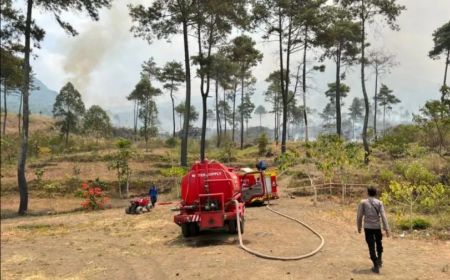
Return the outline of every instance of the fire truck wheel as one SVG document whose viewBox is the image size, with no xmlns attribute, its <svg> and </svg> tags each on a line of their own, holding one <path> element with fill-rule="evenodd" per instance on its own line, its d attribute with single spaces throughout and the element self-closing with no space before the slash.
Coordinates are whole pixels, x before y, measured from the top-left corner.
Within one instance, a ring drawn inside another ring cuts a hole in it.
<svg viewBox="0 0 450 280">
<path fill-rule="evenodd" d="M 197 223 L 189 223 L 190 228 L 190 232 L 192 236 L 194 236 L 198 235 L 199 231 L 199 227 Z"/>
<path fill-rule="evenodd" d="M 143 207 L 139 206 L 136 208 L 136 213 L 138 214 L 142 214 L 143 212 Z"/>
<path fill-rule="evenodd" d="M 189 224 L 187 223 L 185 223 L 181 225 L 181 228 L 183 237 L 189 237 L 191 235 L 190 228 Z"/>
<path fill-rule="evenodd" d="M 237 232 L 237 224 L 236 220 L 229 220 L 228 225 L 229 233 L 232 234 L 236 234 Z"/>
</svg>

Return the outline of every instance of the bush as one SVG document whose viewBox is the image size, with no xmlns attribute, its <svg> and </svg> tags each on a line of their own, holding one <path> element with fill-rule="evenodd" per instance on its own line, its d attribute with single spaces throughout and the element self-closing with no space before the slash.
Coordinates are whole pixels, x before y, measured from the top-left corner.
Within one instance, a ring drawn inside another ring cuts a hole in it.
<svg viewBox="0 0 450 280">
<path fill-rule="evenodd" d="M 416 218 L 412 220 L 406 219 L 400 220 L 398 223 L 398 227 L 402 230 L 407 230 L 411 229 L 422 230 L 426 229 L 431 226 L 431 223 L 423 218 Z"/>
<path fill-rule="evenodd" d="M 380 171 L 379 176 L 379 181 L 380 181 L 382 185 L 386 186 L 394 179 L 395 175 L 391 170 L 387 169 L 384 169 Z"/>
<path fill-rule="evenodd" d="M 224 143 L 223 147 L 220 151 L 219 158 L 219 160 L 228 163 L 232 161 L 236 160 L 235 151 L 235 147 L 233 143 L 231 142 L 227 142 L 229 143 Z"/>
<path fill-rule="evenodd" d="M 261 156 L 266 154 L 267 150 L 268 141 L 266 133 L 262 133 L 258 138 L 257 143 L 258 141 L 258 154 Z"/>
<path fill-rule="evenodd" d="M 83 183 L 81 188 L 83 193 L 84 200 L 81 204 L 82 207 L 87 210 L 94 210 L 105 209 L 105 207 L 111 207 L 111 204 L 109 204 L 109 197 L 107 197 L 100 186 L 96 185 L 95 181 L 90 183 L 91 184 L 85 183 Z"/>
<path fill-rule="evenodd" d="M 408 148 L 407 141 L 403 138 L 399 136 L 395 135 L 387 135 L 385 136 L 379 140 L 378 144 L 379 144 L 381 150 L 388 153 L 391 157 L 395 159 L 400 158 L 405 156 Z"/>
<path fill-rule="evenodd" d="M 165 140 L 165 145 L 170 148 L 172 148 L 176 147 L 179 143 L 178 139 L 175 137 L 171 137 Z"/>
<path fill-rule="evenodd" d="M 63 192 L 63 188 L 60 183 L 54 182 L 55 183 L 50 183 L 43 186 L 42 188 L 44 192 L 45 197 L 53 198 L 57 195 L 56 194 Z"/>
</svg>

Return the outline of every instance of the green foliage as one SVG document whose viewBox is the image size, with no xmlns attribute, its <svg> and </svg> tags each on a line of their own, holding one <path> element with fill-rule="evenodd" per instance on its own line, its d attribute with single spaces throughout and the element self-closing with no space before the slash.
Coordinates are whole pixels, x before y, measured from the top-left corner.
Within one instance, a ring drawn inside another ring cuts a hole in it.
<svg viewBox="0 0 450 280">
<path fill-rule="evenodd" d="M 424 141 L 427 146 L 436 151 L 440 154 L 444 154 L 450 146 L 450 106 L 440 101 L 435 100 L 433 101 L 428 101 L 423 108 L 420 109 L 420 115 L 414 115 L 414 120 L 422 129 L 425 133 L 425 137 Z"/>
<path fill-rule="evenodd" d="M 438 213 L 444 211 L 448 211 L 450 206 L 450 189 L 442 184 L 438 183 L 437 176 L 426 168 L 421 164 L 417 162 L 401 165 L 397 165 L 396 170 L 402 177 L 391 181 L 386 191 L 382 194 L 381 199 L 386 205 L 391 205 L 396 207 L 400 207 L 401 213 L 408 209 L 409 217 L 411 224 L 414 212 L 431 212 Z"/>
<path fill-rule="evenodd" d="M 298 163 L 299 158 L 299 154 L 291 151 L 287 151 L 287 152 L 278 156 L 274 159 L 274 162 L 278 165 L 278 169 L 281 171 L 284 171 Z"/>
<path fill-rule="evenodd" d="M 175 166 L 168 168 L 164 169 L 160 169 L 161 175 L 165 177 L 180 177 L 184 176 L 187 172 L 187 169 L 184 167 Z"/>
<path fill-rule="evenodd" d="M 426 229 L 431 226 L 431 223 L 423 218 L 414 218 L 412 221 L 404 219 L 400 220 L 398 223 L 398 227 L 403 230 L 414 229 L 418 230 L 422 230 Z"/>
<path fill-rule="evenodd" d="M 219 159 L 219 160 L 224 162 L 229 163 L 236 160 L 236 148 L 233 142 L 225 142 L 220 150 Z"/>
<path fill-rule="evenodd" d="M 449 187 L 439 183 L 426 189 L 426 194 L 420 202 L 421 207 L 425 210 L 429 212 L 445 212 L 450 210 L 450 191 Z"/>
<path fill-rule="evenodd" d="M 388 153 L 393 159 L 397 159 L 405 156 L 407 152 L 408 145 L 407 144 L 407 139 L 404 138 L 398 135 L 394 135 L 388 134 L 380 139 L 377 144 L 378 144 L 382 151 L 384 151 Z"/>
<path fill-rule="evenodd" d="M 130 94 L 129 99 L 133 99 L 137 100 L 139 106 L 138 111 L 138 117 L 142 122 L 141 133 L 144 137 L 146 144 L 146 148 L 147 150 L 148 141 L 149 137 L 154 137 L 157 133 L 157 120 L 158 112 L 155 100 L 156 96 L 160 95 L 162 93 L 161 90 L 152 86 L 150 79 L 147 75 L 142 75 L 141 79 L 135 87 L 132 93 Z"/>
<path fill-rule="evenodd" d="M 175 110 L 178 115 L 179 115 L 180 121 L 180 126 L 182 125 L 181 120 L 184 119 L 185 112 L 186 110 L 185 101 L 183 101 L 175 107 Z M 195 107 L 196 106 L 191 105 L 190 107 L 189 124 L 190 125 L 194 122 L 198 120 L 199 116 L 199 114 Z"/>
<path fill-rule="evenodd" d="M 257 143 L 258 141 L 258 154 L 261 155 L 265 155 L 267 151 L 268 139 L 266 134 L 264 133 L 262 133 L 258 138 Z"/>
<path fill-rule="evenodd" d="M 364 153 L 359 145 L 352 143 L 345 143 L 343 139 L 334 134 L 329 135 L 320 135 L 316 141 L 312 144 L 312 148 L 310 150 L 310 155 L 316 159 L 316 165 L 324 174 L 330 180 L 337 171 L 342 172 L 346 167 L 353 166 L 359 166 L 363 163 Z"/>
<path fill-rule="evenodd" d="M 439 56 L 446 52 L 450 51 L 450 21 L 443 25 L 433 32 L 433 40 L 434 44 L 433 48 L 429 53 L 429 57 L 433 59 L 437 59 L 441 58 Z"/>
<path fill-rule="evenodd" d="M 129 165 L 129 160 L 133 157 L 134 153 L 131 148 L 131 142 L 126 139 L 119 139 L 116 144 L 117 151 L 111 155 L 111 160 L 108 165 L 108 169 L 112 169 L 116 171 L 117 177 L 119 184 L 118 188 L 120 196 L 122 196 L 122 188 L 124 185 L 128 186 L 129 178 L 131 174 L 131 169 Z M 128 195 L 128 188 L 126 192 L 127 197 Z"/>
<path fill-rule="evenodd" d="M 84 117 L 84 121 L 83 126 L 85 132 L 97 138 L 104 137 L 108 136 L 111 132 L 111 124 L 110 119 L 108 115 L 101 107 L 97 105 L 92 105 L 87 111 Z"/>
<path fill-rule="evenodd" d="M 433 184 L 437 182 L 437 176 L 430 171 L 424 166 L 421 164 L 417 162 L 413 162 L 413 163 L 408 164 L 402 175 L 403 175 L 404 179 L 411 183 L 415 185 L 429 185 Z"/>
<path fill-rule="evenodd" d="M 63 190 L 63 188 L 60 183 L 54 182 L 52 183 L 50 183 L 43 186 L 42 189 L 44 191 L 45 197 L 47 197 L 54 198 L 57 194 L 62 192 Z"/>
<path fill-rule="evenodd" d="M 388 186 L 391 181 L 394 180 L 395 176 L 395 173 L 389 169 L 382 169 L 379 174 L 378 176 L 380 181 L 382 185 L 387 186 Z"/>
<path fill-rule="evenodd" d="M 179 143 L 178 138 L 174 137 L 170 137 L 165 140 L 165 145 L 170 148 L 175 148 Z"/>
<path fill-rule="evenodd" d="M 18 135 L 2 135 L 1 140 L 0 138 L 1 148 L 1 161 L 2 165 L 8 163 L 13 163 L 17 156 L 18 146 L 19 142 Z"/>
<path fill-rule="evenodd" d="M 78 127 L 79 123 L 79 117 L 83 115 L 85 111 L 85 107 L 80 94 L 69 81 L 61 90 L 57 96 L 53 108 L 53 115 L 57 120 L 56 124 L 60 129 L 61 133 L 65 135 L 66 143 L 68 142 L 68 138 L 71 131 L 76 131 Z"/>
<path fill-rule="evenodd" d="M 42 178 L 45 172 L 46 171 L 42 168 L 37 168 L 34 173 L 36 177 L 36 182 L 38 189 L 42 183 Z"/>
</svg>

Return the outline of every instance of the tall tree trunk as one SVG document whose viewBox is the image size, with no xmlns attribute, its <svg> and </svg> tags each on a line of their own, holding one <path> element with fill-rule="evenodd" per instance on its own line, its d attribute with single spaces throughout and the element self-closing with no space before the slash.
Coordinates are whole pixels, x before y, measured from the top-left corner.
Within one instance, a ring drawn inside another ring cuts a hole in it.
<svg viewBox="0 0 450 280">
<path fill-rule="evenodd" d="M 362 38 L 361 43 L 361 81 L 365 107 L 365 112 L 363 128 L 362 136 L 363 140 L 363 144 L 365 152 L 364 158 L 364 162 L 366 165 L 369 164 L 369 158 L 370 152 L 369 145 L 367 137 L 367 133 L 369 116 L 369 101 L 365 84 L 365 16 L 361 15 Z M 363 9 L 362 13 L 364 13 L 364 0 L 362 0 Z"/>
<path fill-rule="evenodd" d="M 244 137 L 244 73 L 242 73 L 241 80 L 241 100 L 240 125 L 241 126 L 240 129 L 240 149 L 243 149 Z"/>
<path fill-rule="evenodd" d="M 173 87 L 172 87 L 170 91 L 170 96 L 172 105 L 172 109 L 173 125 L 173 136 L 171 137 L 175 137 L 176 135 L 175 118 L 175 106 L 173 94 Z M 172 84 L 173 85 L 173 81 Z"/>
<path fill-rule="evenodd" d="M 237 84 L 236 82 L 234 86 L 233 99 L 233 105 L 232 122 L 232 141 L 234 144 L 235 140 L 235 124 L 236 124 L 235 120 L 236 102 Z"/>
<path fill-rule="evenodd" d="M 134 135 L 136 141 L 137 129 L 137 100 L 134 100 L 133 117 L 133 121 Z"/>
<path fill-rule="evenodd" d="M 305 124 L 304 129 L 305 141 L 308 142 L 308 123 L 307 112 L 306 107 L 307 109 L 306 100 L 306 57 L 308 45 L 308 26 L 306 26 L 305 29 L 304 40 L 303 61 L 303 70 L 302 79 L 303 99 L 303 103 L 304 111 L 303 109 L 304 123 Z"/>
<path fill-rule="evenodd" d="M 377 101 L 378 95 L 377 91 L 378 89 L 378 65 L 376 65 L 375 68 L 375 86 L 374 103 L 374 122 L 373 126 L 374 130 L 374 135 L 376 141 L 377 139 L 377 107 L 378 99 Z"/>
<path fill-rule="evenodd" d="M 18 119 L 18 133 L 20 136 L 21 132 L 21 127 L 22 117 L 23 97 L 23 93 L 19 93 L 19 102 Z"/>
<path fill-rule="evenodd" d="M 29 104 L 30 74 L 30 40 L 32 16 L 33 0 L 27 0 L 27 10 L 25 32 L 24 64 L 24 83 L 22 91 L 23 93 L 23 130 L 21 136 L 21 148 L 18 163 L 18 185 L 20 196 L 20 200 L 18 212 L 21 216 L 27 213 L 28 207 L 28 188 L 25 173 L 26 163 L 28 148 L 28 139 L 29 117 Z"/>
<path fill-rule="evenodd" d="M 202 128 L 201 135 L 200 154 L 200 160 L 203 162 L 205 159 L 205 146 L 206 136 L 207 116 L 207 96 L 206 96 L 202 94 L 202 112 L 203 110 L 202 119 Z"/>
<path fill-rule="evenodd" d="M 149 112 L 147 111 L 146 114 L 144 121 L 144 130 L 145 148 L 146 152 L 148 152 L 148 133 L 149 117 L 148 118 Z M 149 108 L 148 99 L 146 102 L 146 110 L 148 110 L 149 110 Z"/>
<path fill-rule="evenodd" d="M 4 99 L 3 97 L 4 105 L 4 118 L 2 132 L 4 136 L 6 132 L 7 113 L 7 90 L 6 85 L 4 85 L 3 89 Z"/>
<path fill-rule="evenodd" d="M 227 123 L 226 106 L 227 103 L 226 98 L 226 91 L 224 87 L 223 89 L 223 98 L 224 104 L 223 108 L 224 124 L 224 133 L 225 137 L 227 133 Z"/>
<path fill-rule="evenodd" d="M 444 77 L 443 86 L 447 85 L 446 81 L 447 79 L 448 66 L 450 62 L 450 49 L 448 49 L 447 52 L 445 67 Z"/>
<path fill-rule="evenodd" d="M 286 148 L 282 145 L 284 144 L 285 146 L 285 142 L 283 143 L 285 137 L 284 132 L 285 134 L 285 119 L 286 121 L 285 112 L 287 117 L 287 115 L 285 100 L 284 94 L 285 96 L 284 74 L 283 53 L 283 39 L 282 18 L 281 9 L 282 8 L 278 7 L 278 13 L 279 11 L 278 20 L 278 27 L 279 31 L 278 32 L 279 36 L 278 40 L 279 46 L 280 71 L 280 89 L 282 100 L 282 106 L 283 106 L 282 110 L 283 118 L 282 139 L 282 143 L 281 152 L 284 153 L 283 149 L 285 149 Z M 276 140 L 277 144 L 278 144 L 278 139 Z"/>
<path fill-rule="evenodd" d="M 190 108 L 191 102 L 191 87 L 190 60 L 188 40 L 188 30 L 187 19 L 183 19 L 183 37 L 184 45 L 185 63 L 186 87 L 185 110 L 183 129 L 183 135 L 181 145 L 180 158 L 180 162 L 181 166 L 187 167 L 187 150 L 189 131 Z"/>
<path fill-rule="evenodd" d="M 278 141 L 277 130 L 278 132 L 277 123 L 277 118 L 278 114 L 277 109 L 277 102 L 275 102 L 274 107 L 274 138 L 276 145 L 278 145 Z"/>
<path fill-rule="evenodd" d="M 341 103 L 340 82 L 340 77 L 341 57 L 341 51 L 342 45 L 340 42 L 339 45 L 337 52 L 336 61 L 336 101 L 335 99 L 336 105 L 336 131 L 338 136 L 341 137 Z"/>
<path fill-rule="evenodd" d="M 218 102 L 219 96 L 219 85 L 217 76 L 216 75 L 215 86 L 215 95 L 216 101 L 215 99 L 216 107 L 216 122 L 217 138 L 216 147 L 220 147 L 221 137 L 220 125 L 221 126 L 219 111 L 219 100 Z M 218 74 L 217 72 L 216 74 Z"/>
<path fill-rule="evenodd" d="M 444 86 L 442 87 L 447 86 L 446 79 L 447 81 L 447 78 L 448 66 L 450 62 L 449 58 L 450 60 L 450 49 L 448 49 L 447 52 L 445 67 L 444 78 L 443 85 Z M 441 102 L 444 102 L 445 98 L 445 94 L 443 90 L 441 98 Z"/>
<path fill-rule="evenodd" d="M 292 28 L 291 19 L 289 19 L 288 38 L 286 52 L 286 68 L 285 83 L 283 96 L 283 113 L 282 134 L 281 151 L 283 155 L 286 151 L 286 147 L 288 128 L 288 112 L 289 108 L 288 108 L 290 100 L 289 94 L 290 66 L 291 39 Z"/>
<path fill-rule="evenodd" d="M 383 108 L 383 135 L 385 135 L 386 127 L 385 121 L 386 109 L 386 105 L 384 105 Z"/>
<path fill-rule="evenodd" d="M 208 70 L 206 74 L 201 70 L 204 70 L 202 63 L 200 62 L 200 70 L 202 74 L 200 74 L 200 91 L 202 98 L 202 107 L 203 111 L 202 116 L 202 125 L 200 147 L 200 159 L 202 162 L 205 160 L 206 138 L 207 116 L 207 98 L 209 94 L 210 80 L 210 75 Z M 203 60 L 204 56 L 202 50 L 201 26 L 200 20 L 197 25 L 198 39 L 198 45 L 200 61 Z M 211 58 L 210 57 L 212 45 L 211 40 L 212 33 L 210 33 L 208 40 L 208 44 L 207 59 Z M 205 87 L 205 74 L 206 76 L 206 90 Z"/>
</svg>

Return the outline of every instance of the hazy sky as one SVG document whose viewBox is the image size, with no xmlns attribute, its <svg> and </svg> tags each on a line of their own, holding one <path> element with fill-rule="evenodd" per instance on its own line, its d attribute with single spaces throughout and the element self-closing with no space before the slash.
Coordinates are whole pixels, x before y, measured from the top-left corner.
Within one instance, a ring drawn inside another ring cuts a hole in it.
<svg viewBox="0 0 450 280">
<path fill-rule="evenodd" d="M 125 98 L 133 89 L 138 80 L 142 62 L 153 56 L 160 67 L 167 61 L 176 60 L 182 62 L 184 57 L 181 35 L 174 36 L 170 43 L 163 41 L 155 42 L 151 45 L 139 38 L 134 38 L 129 31 L 131 24 L 126 5 L 130 2 L 152 2 L 150 1 L 114 1 L 112 9 L 101 11 L 100 21 L 94 23 L 86 16 L 79 14 L 67 14 L 64 18 L 73 24 L 80 34 L 76 37 L 70 37 L 58 26 L 51 14 L 35 11 L 36 22 L 45 29 L 47 33 L 41 49 L 35 50 L 38 57 L 31 63 L 38 78 L 50 88 L 57 91 L 68 81 L 72 81 L 80 91 L 87 106 L 97 104 L 107 109 L 128 107 L 132 110 L 131 105 Z M 433 61 L 426 55 L 433 45 L 431 33 L 437 28 L 450 20 L 450 0 L 400 0 L 399 2 L 407 7 L 398 20 L 401 30 L 397 32 L 391 31 L 382 24 L 373 24 L 369 31 L 371 45 L 370 49 L 378 49 L 395 55 L 399 65 L 387 75 L 381 78 L 381 82 L 387 84 L 403 102 L 396 107 L 398 111 L 409 110 L 410 112 L 417 111 L 426 100 L 439 98 L 439 89 L 443 81 L 444 60 Z M 263 52 L 264 56 L 263 62 L 252 70 L 257 79 L 255 105 L 263 104 L 262 92 L 268 87 L 264 80 L 279 64 L 276 43 L 264 42 L 259 34 L 251 35 L 257 42 L 257 48 Z M 320 112 L 327 102 L 323 95 L 328 83 L 333 82 L 335 72 L 333 64 L 328 61 L 326 73 L 316 73 L 311 82 L 315 88 L 308 93 L 308 104 Z M 359 66 L 350 69 L 344 82 L 351 87 L 351 92 L 344 102 L 348 106 L 354 96 L 362 97 Z M 199 81 L 194 75 L 192 87 L 194 103 L 200 104 Z M 373 76 L 368 68 L 369 75 L 367 85 L 370 96 L 373 96 Z M 301 58 L 299 53 L 292 56 L 293 69 Z M 158 98 L 158 102 L 164 103 L 170 102 L 166 94 Z M 171 115 L 163 112 L 159 115 L 162 122 Z M 196 50 L 194 42 L 191 42 L 191 55 L 195 54 Z M 178 101 L 183 99 L 184 92 L 182 88 L 178 94 Z M 310 52 L 310 59 L 314 59 L 314 54 Z"/>
</svg>

